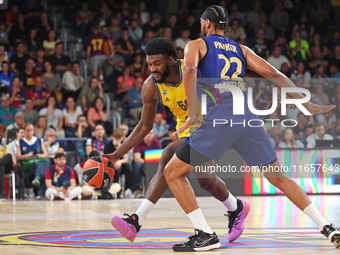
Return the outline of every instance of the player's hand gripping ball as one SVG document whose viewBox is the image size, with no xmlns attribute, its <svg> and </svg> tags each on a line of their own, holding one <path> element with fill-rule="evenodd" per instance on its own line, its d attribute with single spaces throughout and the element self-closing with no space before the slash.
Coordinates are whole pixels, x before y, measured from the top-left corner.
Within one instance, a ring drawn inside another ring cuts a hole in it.
<svg viewBox="0 0 340 255">
<path fill-rule="evenodd" d="M 95 188 L 99 188 L 104 187 L 109 184 L 113 180 L 114 174 L 115 173 L 113 164 L 106 158 L 101 155 L 102 156 L 96 156 L 92 157 L 86 161 L 83 167 L 83 179 L 91 186 Z"/>
</svg>

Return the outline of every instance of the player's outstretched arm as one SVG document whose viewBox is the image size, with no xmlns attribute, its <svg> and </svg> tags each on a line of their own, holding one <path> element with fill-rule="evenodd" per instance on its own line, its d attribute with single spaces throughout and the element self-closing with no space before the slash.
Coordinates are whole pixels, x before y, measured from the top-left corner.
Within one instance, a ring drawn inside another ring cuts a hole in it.
<svg viewBox="0 0 340 255">
<path fill-rule="evenodd" d="M 280 88 L 287 87 L 295 88 L 296 87 L 294 83 L 282 73 L 275 68 L 271 65 L 265 60 L 257 55 L 250 49 L 244 45 L 240 45 L 247 62 L 247 69 L 269 80 L 276 86 Z M 318 105 L 308 102 L 303 104 L 304 106 L 311 114 L 309 123 L 313 123 L 313 115 L 317 113 L 324 113 L 329 111 L 335 108 L 335 105 Z M 297 99 L 304 98 L 304 95 L 300 93 L 289 93 L 289 97 Z"/>
<path fill-rule="evenodd" d="M 143 108 L 141 116 L 141 119 L 137 125 L 129 136 L 123 143 L 114 153 L 108 154 L 103 155 L 108 158 L 113 164 L 118 160 L 131 149 L 135 146 L 150 132 L 153 127 L 153 124 L 156 112 L 156 109 L 158 101 L 158 96 L 151 77 L 150 77 L 143 83 L 142 94 Z"/>
</svg>

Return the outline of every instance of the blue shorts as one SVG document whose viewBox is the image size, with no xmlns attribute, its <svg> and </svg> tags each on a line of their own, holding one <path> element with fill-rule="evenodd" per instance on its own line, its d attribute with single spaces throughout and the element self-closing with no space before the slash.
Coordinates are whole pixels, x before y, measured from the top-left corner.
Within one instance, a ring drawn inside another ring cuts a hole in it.
<svg viewBox="0 0 340 255">
<path fill-rule="evenodd" d="M 209 159 L 219 160 L 230 147 L 234 148 L 241 156 L 249 166 L 255 166 L 268 165 L 274 163 L 277 159 L 275 151 L 267 136 L 267 135 L 263 127 L 252 127 L 248 126 L 248 120 L 253 119 L 260 119 L 255 114 L 247 113 L 242 116 L 233 116 L 225 113 L 225 109 L 221 107 L 212 114 L 208 114 L 209 118 L 204 119 L 202 125 L 185 141 L 196 151 Z M 223 124 L 213 126 L 213 119 L 223 119 L 229 120 L 228 124 Z M 245 121 L 245 125 L 241 124 L 230 125 L 230 118 L 235 122 L 240 122 Z M 258 121 L 252 123 L 252 125 L 259 125 Z M 177 155 L 181 159 L 181 155 Z"/>
</svg>

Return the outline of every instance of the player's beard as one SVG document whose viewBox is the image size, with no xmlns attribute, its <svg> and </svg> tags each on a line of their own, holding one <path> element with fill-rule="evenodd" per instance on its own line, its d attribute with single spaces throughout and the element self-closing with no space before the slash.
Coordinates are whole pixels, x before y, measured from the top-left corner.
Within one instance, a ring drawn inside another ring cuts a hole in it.
<svg viewBox="0 0 340 255">
<path fill-rule="evenodd" d="M 170 70 L 170 69 L 169 65 L 167 65 L 163 73 L 158 72 L 159 75 L 160 73 L 161 78 L 158 80 L 155 81 L 159 83 L 163 83 L 165 82 L 167 77 L 168 77 Z"/>
</svg>

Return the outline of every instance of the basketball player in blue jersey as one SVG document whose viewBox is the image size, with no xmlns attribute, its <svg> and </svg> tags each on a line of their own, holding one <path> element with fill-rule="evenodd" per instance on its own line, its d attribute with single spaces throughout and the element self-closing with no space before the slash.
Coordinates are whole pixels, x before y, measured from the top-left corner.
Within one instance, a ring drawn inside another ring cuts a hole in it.
<svg viewBox="0 0 340 255">
<path fill-rule="evenodd" d="M 259 119 L 249 109 L 247 103 L 244 104 L 244 116 L 233 115 L 233 99 L 230 91 L 216 89 L 220 99 L 221 104 L 215 105 L 207 100 L 208 109 L 202 124 L 186 141 L 176 152 L 164 169 L 164 174 L 169 187 L 179 203 L 195 227 L 195 235 L 191 236 L 188 242 L 172 246 L 174 251 L 205 251 L 220 247 L 219 239 L 209 226 L 199 208 L 192 188 L 186 177 L 194 167 L 213 159 L 218 161 L 228 148 L 233 147 L 243 158 L 249 166 L 268 166 L 269 171 L 264 174 L 269 182 L 284 192 L 289 199 L 318 225 L 322 234 L 329 238 L 336 247 L 340 247 L 340 231 L 332 224 L 323 218 L 301 187 L 291 179 L 285 175 L 280 164 L 263 128 L 251 127 L 240 125 L 217 125 L 213 128 L 213 119 L 232 119 L 238 121 L 242 118 L 246 123 L 251 119 Z M 205 10 L 201 17 L 201 30 L 204 37 L 190 42 L 186 45 L 184 61 L 184 85 L 188 101 L 189 115 L 184 125 L 176 131 L 178 133 L 187 128 L 192 124 L 197 122 L 197 117 L 193 110 L 195 106 L 196 89 L 203 77 L 216 81 L 206 85 L 213 87 L 217 81 L 233 84 L 243 84 L 238 82 L 244 80 L 246 68 L 269 80 L 280 89 L 286 87 L 291 88 L 295 86 L 289 79 L 245 46 L 239 45 L 234 41 L 224 37 L 224 31 L 227 25 L 228 15 L 226 10 L 220 6 L 212 5 Z M 312 114 L 328 112 L 336 106 L 320 106 L 307 102 L 302 105 Z M 288 96 L 297 99 L 304 98 L 302 94 L 294 93 Z M 245 88 L 242 95 L 246 97 Z M 275 166 L 278 172 L 272 171 Z M 242 221 L 242 217 L 235 218 Z M 197 83 L 192 81 L 197 79 Z M 311 115 L 311 123 L 313 119 Z"/>
</svg>

